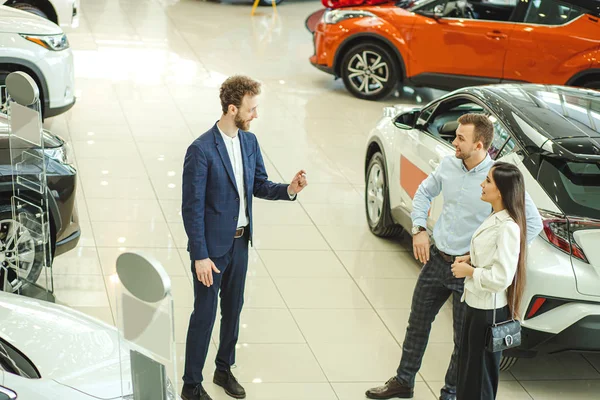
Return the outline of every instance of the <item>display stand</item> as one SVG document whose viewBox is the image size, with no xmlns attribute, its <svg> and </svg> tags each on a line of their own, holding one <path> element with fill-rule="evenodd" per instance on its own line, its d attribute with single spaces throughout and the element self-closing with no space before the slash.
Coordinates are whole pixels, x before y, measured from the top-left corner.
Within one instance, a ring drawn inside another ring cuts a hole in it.
<svg viewBox="0 0 600 400">
<path fill-rule="evenodd" d="M 45 145 L 38 88 L 35 82 L 27 73 L 15 72 L 8 75 L 6 81 L 6 108 L 8 119 L 8 134 L 11 164 L 12 186 L 12 195 L 10 199 L 12 217 L 4 215 L 0 221 L 0 272 L 3 290 L 53 302 L 52 250 L 48 200 L 50 193 L 47 186 Z"/>
<path fill-rule="evenodd" d="M 122 396 L 133 396 L 133 400 L 174 400 L 178 398 L 176 352 L 174 329 L 174 306 L 171 290 L 171 281 L 161 264 L 151 256 L 136 251 L 120 254 L 116 266 L 117 274 L 112 276 L 111 280 L 115 288 L 115 298 L 116 322 L 119 333 L 120 347 L 120 364 L 122 388 Z"/>
</svg>

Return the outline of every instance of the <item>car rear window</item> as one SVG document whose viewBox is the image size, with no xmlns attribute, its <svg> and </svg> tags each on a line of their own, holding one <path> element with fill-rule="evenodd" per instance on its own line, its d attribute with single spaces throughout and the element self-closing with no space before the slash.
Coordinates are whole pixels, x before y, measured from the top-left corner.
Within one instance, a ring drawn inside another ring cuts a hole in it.
<svg viewBox="0 0 600 400">
<path fill-rule="evenodd" d="M 538 181 L 546 191 L 554 200 L 564 213 L 570 216 L 576 216 L 596 219 L 600 219 L 600 163 L 596 162 L 574 162 L 552 158 L 544 158 L 541 163 L 538 176 Z"/>
</svg>

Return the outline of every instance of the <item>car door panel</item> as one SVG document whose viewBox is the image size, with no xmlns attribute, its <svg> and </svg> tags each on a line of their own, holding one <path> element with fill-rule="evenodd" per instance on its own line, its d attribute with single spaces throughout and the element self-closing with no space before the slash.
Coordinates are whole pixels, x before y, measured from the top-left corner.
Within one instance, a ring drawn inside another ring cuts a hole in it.
<svg viewBox="0 0 600 400">
<path fill-rule="evenodd" d="M 555 84 L 564 83 L 574 75 L 574 71 L 589 69 L 593 61 L 594 53 L 598 47 L 599 41 L 586 38 L 587 34 L 580 36 L 573 36 L 561 26 L 539 26 L 528 24 L 520 24 L 513 32 L 510 38 L 510 44 L 505 63 L 503 79 L 507 81 L 518 81 Z M 572 25 L 581 25 L 578 30 L 588 29 L 589 35 L 595 32 L 596 38 L 600 38 L 600 26 L 589 21 L 586 22 L 587 18 L 581 18 Z M 547 71 L 541 75 L 540 71 Z"/>
<path fill-rule="evenodd" d="M 485 77 L 500 82 L 502 76 L 504 60 L 506 54 L 510 36 L 515 24 L 501 22 L 464 19 L 453 19 L 449 18 L 437 20 L 420 19 L 413 27 L 413 36 L 410 42 L 411 55 L 410 68 L 412 76 L 429 73 Z M 436 44 L 434 49 L 432 43 Z"/>
<path fill-rule="evenodd" d="M 435 169 L 435 163 L 439 163 L 441 159 L 447 155 L 452 154 L 452 150 L 449 145 L 445 145 L 435 138 L 429 133 L 418 129 L 414 129 L 405 135 L 405 140 L 400 143 L 402 149 L 399 162 L 400 168 L 401 206 L 410 212 L 412 209 L 412 203 L 417 190 L 422 181 L 426 179 Z M 441 206 L 443 203 L 443 197 L 441 194 L 433 200 L 430 211 L 428 223 L 429 227 L 433 227 L 441 210 Z"/>
<path fill-rule="evenodd" d="M 536 0 L 529 3 L 524 4 L 522 22 L 517 23 L 509 39 L 509 46 L 504 67 L 503 79 L 507 81 L 520 81 L 540 83 L 565 84 L 577 72 L 590 68 L 594 60 L 596 51 L 600 43 L 600 23 L 572 6 L 564 5 L 558 0 Z"/>
</svg>

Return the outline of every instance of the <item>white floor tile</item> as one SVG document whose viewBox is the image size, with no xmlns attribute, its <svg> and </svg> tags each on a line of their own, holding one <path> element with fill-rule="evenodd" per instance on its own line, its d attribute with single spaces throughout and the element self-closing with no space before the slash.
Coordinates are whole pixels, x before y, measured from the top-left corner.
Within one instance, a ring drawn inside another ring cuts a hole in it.
<svg viewBox="0 0 600 400">
<path fill-rule="evenodd" d="M 353 281 L 348 278 L 275 278 L 275 282 L 287 304 L 290 309 L 365 309 L 371 308 L 367 300 Z"/>
<path fill-rule="evenodd" d="M 332 384 L 339 400 L 361 400 L 365 399 L 365 392 L 370 388 L 382 386 L 387 378 L 380 382 L 368 382 L 346 383 L 334 383 Z M 434 400 L 439 397 L 435 396 L 425 382 L 416 382 L 414 390 L 414 395 L 413 400 Z M 390 372 L 390 378 L 393 374 L 393 371 Z"/>
<path fill-rule="evenodd" d="M 249 308 L 242 311 L 240 322 L 240 330 L 239 343 L 260 344 L 284 344 L 305 343 L 304 338 L 289 310 L 285 309 L 255 309 Z M 220 332 L 220 318 L 218 315 L 213 332 L 213 339 L 218 345 Z"/>
<path fill-rule="evenodd" d="M 318 229 L 323 235 L 328 244 L 336 251 L 400 251 L 404 249 L 398 240 L 384 239 L 379 238 L 373 235 L 366 226 L 360 227 L 328 226 L 322 226 Z"/>
<path fill-rule="evenodd" d="M 96 178 L 88 181 L 82 181 L 83 191 L 87 199 L 149 199 L 156 199 L 155 193 L 149 179 L 145 178 L 113 178 L 101 179 Z"/>
<path fill-rule="evenodd" d="M 157 200 L 129 199 L 87 199 L 87 206 L 91 222 L 156 222 L 165 223 L 165 218 Z"/>
<path fill-rule="evenodd" d="M 92 224 L 97 245 L 100 247 L 127 247 L 150 248 L 175 248 L 175 243 L 166 223 L 162 222 L 144 222 L 140 223 L 128 222 L 93 222 Z"/>
<path fill-rule="evenodd" d="M 394 375 L 400 360 L 401 349 L 396 343 L 389 341 L 375 343 L 364 343 L 359 346 L 352 344 L 315 343 L 310 345 L 330 382 L 384 382 Z"/>
<path fill-rule="evenodd" d="M 416 280 L 414 279 L 390 279 L 368 278 L 362 278 L 357 280 L 358 285 L 372 305 L 376 308 L 410 308 Z"/>
<path fill-rule="evenodd" d="M 283 396 L 287 400 L 338 400 L 329 383 L 251 383 L 244 385 L 247 395 L 246 399 L 251 400 L 280 400 Z M 210 385 L 215 388 L 210 393 L 213 400 L 227 400 L 231 399 L 221 388 L 213 384 Z"/>
<path fill-rule="evenodd" d="M 308 225 L 292 226 L 270 225 L 254 225 L 254 246 L 259 250 L 329 250 L 327 244 L 316 227 Z"/>
<path fill-rule="evenodd" d="M 383 279 L 396 278 L 410 278 L 414 279 L 418 278 L 421 267 L 415 260 L 412 254 L 404 251 L 384 252 L 354 251 L 336 251 L 336 253 L 344 265 L 352 276 L 357 279 L 364 278 L 379 278 Z"/>
<path fill-rule="evenodd" d="M 244 308 L 264 308 L 268 309 L 272 308 L 281 309 L 285 309 L 286 306 L 277 288 L 271 278 L 251 277 L 246 280 Z"/>
<path fill-rule="evenodd" d="M 331 251 L 303 251 L 299 250 L 295 251 L 285 250 L 260 250 L 258 253 L 264 262 L 272 277 L 291 278 L 295 277 L 302 278 L 347 278 L 348 274 L 333 252 Z"/>
<path fill-rule="evenodd" d="M 327 381 L 320 367 L 307 344 L 239 344 L 236 353 L 236 368 L 234 372 L 239 381 L 243 383 L 257 382 L 274 383 L 299 383 L 308 382 L 315 383 Z"/>
<path fill-rule="evenodd" d="M 102 275 L 97 249 L 94 247 L 86 247 L 78 246 L 70 251 L 55 257 L 52 266 L 53 275 L 68 275 L 72 276 L 77 275 Z"/>
<path fill-rule="evenodd" d="M 293 315 L 309 344 L 318 343 L 349 344 L 361 345 L 364 343 L 369 343 L 392 342 L 392 337 L 386 327 L 382 322 L 377 314 L 372 309 L 336 310 L 300 309 L 296 310 L 292 310 Z"/>
</svg>

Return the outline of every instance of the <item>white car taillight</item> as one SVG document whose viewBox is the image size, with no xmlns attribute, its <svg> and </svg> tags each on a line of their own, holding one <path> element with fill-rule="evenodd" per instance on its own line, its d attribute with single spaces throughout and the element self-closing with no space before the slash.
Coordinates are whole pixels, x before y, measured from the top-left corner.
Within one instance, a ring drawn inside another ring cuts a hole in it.
<svg viewBox="0 0 600 400">
<path fill-rule="evenodd" d="M 600 229 L 600 221 L 596 221 L 573 217 L 566 218 L 563 216 L 544 211 L 540 211 L 543 219 L 543 229 L 547 240 L 553 245 L 563 251 L 589 264 L 589 262 L 585 255 L 584 251 L 576 241 L 573 234 L 579 230 L 596 229 Z"/>
</svg>

